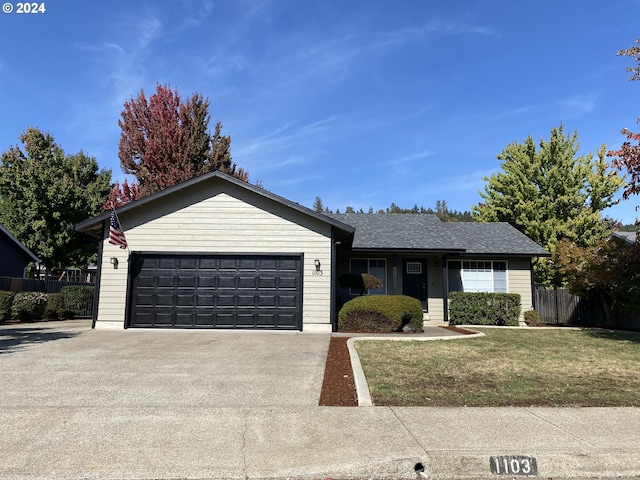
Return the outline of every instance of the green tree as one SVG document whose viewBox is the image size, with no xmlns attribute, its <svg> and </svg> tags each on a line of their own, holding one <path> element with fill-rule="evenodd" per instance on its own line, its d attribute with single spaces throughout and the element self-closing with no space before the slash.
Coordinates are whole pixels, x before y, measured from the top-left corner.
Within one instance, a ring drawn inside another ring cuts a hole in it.
<svg viewBox="0 0 640 480">
<path fill-rule="evenodd" d="M 119 147 L 120 164 L 124 173 L 133 174 L 139 183 L 139 196 L 143 197 L 173 185 L 213 170 L 219 170 L 234 176 L 244 181 L 248 181 L 248 173 L 235 165 L 231 158 L 230 149 L 231 137 L 222 135 L 222 124 L 217 122 L 213 133 L 209 132 L 208 127 L 210 116 L 208 112 L 209 100 L 196 93 L 183 102 L 178 91 L 162 85 L 158 84 L 155 92 L 147 99 L 142 89 L 137 98 L 126 101 L 118 124 L 122 128 Z"/>
<path fill-rule="evenodd" d="M 497 157 L 502 163 L 502 171 L 485 178 L 484 192 L 479 192 L 484 202 L 472 208 L 475 216 L 480 221 L 494 222 L 499 221 L 509 223 L 554 254 L 557 242 L 565 237 L 581 246 L 594 245 L 609 233 L 609 223 L 602 218 L 601 211 L 615 203 L 613 198 L 625 181 L 614 172 L 610 171 L 606 162 L 604 145 L 598 150 L 596 159 L 590 154 L 577 156 L 579 147 L 577 133 L 565 136 L 561 127 L 552 129 L 550 141 L 540 140 L 539 149 L 530 135 L 523 143 L 512 143 Z M 536 281 L 546 285 L 556 284 L 561 281 L 550 260 L 538 260 L 534 265 Z"/>
<path fill-rule="evenodd" d="M 638 245 L 628 245 L 625 241 L 614 238 L 603 239 L 593 245 L 581 247 L 565 238 L 558 242 L 554 258 L 558 270 L 566 280 L 568 288 L 573 294 L 584 297 L 595 297 L 599 299 L 604 309 L 607 320 L 607 324 L 611 324 L 611 316 L 615 309 L 620 308 L 630 311 L 637 310 L 640 296 L 640 286 L 637 281 L 640 274 L 640 258 Z"/>
<path fill-rule="evenodd" d="M 0 222 L 26 246 L 40 257 L 49 272 L 54 268 L 63 268 L 71 266 L 85 266 L 97 252 L 97 245 L 73 231 L 73 224 L 102 212 L 102 207 L 110 191 L 111 170 L 99 170 L 95 159 L 80 152 L 74 155 L 66 155 L 49 134 L 30 127 L 19 139 L 24 145 L 24 151 L 16 145 L 3 153 L 0 159 Z"/>
<path fill-rule="evenodd" d="M 325 211 L 325 207 L 324 206 L 321 198 L 317 196 L 315 199 L 314 203 L 313 208 L 316 212 L 322 213 Z"/>
</svg>

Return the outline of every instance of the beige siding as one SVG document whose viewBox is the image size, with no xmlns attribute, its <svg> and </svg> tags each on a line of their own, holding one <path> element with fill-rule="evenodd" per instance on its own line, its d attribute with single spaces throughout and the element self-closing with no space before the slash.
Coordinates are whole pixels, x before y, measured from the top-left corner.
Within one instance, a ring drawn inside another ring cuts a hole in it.
<svg viewBox="0 0 640 480">
<path fill-rule="evenodd" d="M 428 263 L 428 316 L 429 321 L 439 322 L 444 321 L 443 286 L 442 281 L 442 260 L 438 258 L 438 267 L 435 266 L 435 258 L 432 258 Z"/>
<path fill-rule="evenodd" d="M 273 201 L 231 184 L 219 182 L 203 182 L 183 192 L 178 192 L 128 212 L 121 213 L 120 218 L 130 249 L 134 251 L 151 252 L 252 253 L 287 253 L 304 255 L 303 278 L 303 330 L 319 330 L 330 331 L 330 297 L 331 227 L 320 221 Z M 98 322 L 117 322 L 124 325 L 127 273 L 127 252 L 107 243 L 105 237 L 103 250 Z M 320 260 L 324 276 L 313 275 L 315 258 Z M 116 271 L 110 263 L 111 256 L 119 259 L 119 267 Z"/>
<path fill-rule="evenodd" d="M 509 293 L 516 293 L 521 295 L 521 310 L 520 321 L 524 322 L 524 312 L 533 308 L 532 290 L 530 264 L 530 258 L 513 258 L 508 260 L 508 269 L 507 276 Z"/>
</svg>

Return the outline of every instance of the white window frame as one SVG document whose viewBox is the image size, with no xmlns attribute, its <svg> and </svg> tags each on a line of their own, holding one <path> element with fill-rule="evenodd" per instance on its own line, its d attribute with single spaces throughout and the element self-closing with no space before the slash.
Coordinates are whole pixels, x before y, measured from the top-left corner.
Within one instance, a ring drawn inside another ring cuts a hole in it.
<svg viewBox="0 0 640 480">
<path fill-rule="evenodd" d="M 463 290 L 461 291 L 473 292 L 471 291 L 480 292 L 484 292 L 488 290 L 469 290 L 465 289 L 465 273 L 464 262 L 474 263 L 473 262 L 491 263 L 491 282 L 492 284 L 490 293 L 509 293 L 509 267 L 508 260 L 469 259 L 465 258 L 463 259 L 447 259 L 447 273 L 449 270 L 449 264 L 453 262 L 459 262 L 461 265 L 460 271 Z M 495 263 L 502 263 L 505 267 L 505 292 L 496 292 L 496 279 L 495 274 L 496 270 Z M 468 267 L 467 272 L 468 276 L 472 269 Z M 447 285 L 447 289 L 449 289 L 449 285 Z"/>
<path fill-rule="evenodd" d="M 388 274 L 387 265 L 387 259 L 378 257 L 353 257 L 349 259 L 349 272 L 352 273 L 352 261 L 356 260 L 363 261 L 367 260 L 367 271 L 363 273 L 370 273 L 370 261 L 384 261 L 384 275 L 383 284 L 382 288 L 383 292 L 377 292 L 373 294 L 380 295 L 387 295 L 387 278 Z M 360 292 L 350 288 L 349 291 L 351 295 L 360 295 Z M 370 294 L 368 291 L 364 291 L 366 295 Z"/>
<path fill-rule="evenodd" d="M 407 261 L 406 264 L 406 273 L 410 275 L 417 274 L 422 274 L 423 263 L 421 262 Z M 411 271 L 410 267 L 417 267 L 415 266 L 419 267 L 415 271 Z"/>
</svg>

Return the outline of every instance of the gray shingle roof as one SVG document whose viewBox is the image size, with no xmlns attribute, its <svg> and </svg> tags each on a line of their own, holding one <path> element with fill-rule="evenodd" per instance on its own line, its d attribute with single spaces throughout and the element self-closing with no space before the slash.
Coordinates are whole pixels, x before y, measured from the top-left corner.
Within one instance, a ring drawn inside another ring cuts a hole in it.
<svg viewBox="0 0 640 480">
<path fill-rule="evenodd" d="M 612 237 L 618 238 L 625 241 L 630 244 L 631 244 L 635 243 L 636 239 L 636 232 L 616 231 L 611 234 Z"/>
<path fill-rule="evenodd" d="M 328 216 L 354 227 L 355 231 L 352 249 L 357 250 L 411 250 L 456 252 L 468 254 L 483 254 L 538 256 L 548 256 L 549 254 L 532 240 L 507 223 L 459 222 L 441 222 L 436 215 L 428 214 L 328 214 Z"/>
</svg>

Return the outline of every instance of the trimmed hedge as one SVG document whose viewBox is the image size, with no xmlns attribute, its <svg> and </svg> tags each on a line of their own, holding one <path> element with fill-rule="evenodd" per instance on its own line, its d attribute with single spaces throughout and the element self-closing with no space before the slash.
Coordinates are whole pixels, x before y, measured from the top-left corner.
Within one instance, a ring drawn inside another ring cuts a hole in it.
<svg viewBox="0 0 640 480">
<path fill-rule="evenodd" d="M 47 294 L 40 292 L 20 292 L 15 295 L 12 306 L 12 316 L 22 321 L 33 321 L 42 319 L 47 303 Z"/>
<path fill-rule="evenodd" d="M 7 321 L 12 319 L 12 306 L 15 295 L 13 292 L 7 291 L 0 291 L 0 321 Z"/>
<path fill-rule="evenodd" d="M 46 307 L 44 313 L 44 318 L 54 320 L 66 318 L 70 316 L 65 310 L 63 294 L 59 293 L 49 293 L 48 295 Z"/>
<path fill-rule="evenodd" d="M 449 296 L 449 320 L 452 325 L 468 324 L 469 325 L 490 325 L 505 326 L 503 325 L 515 326 L 519 325 L 519 319 L 521 308 L 520 302 L 521 298 L 519 294 L 501 293 L 473 292 L 451 292 Z"/>
<path fill-rule="evenodd" d="M 70 286 L 66 286 L 61 289 L 61 294 L 63 298 L 65 315 L 71 317 L 69 318 L 90 315 L 91 308 L 94 291 L 94 286 L 86 286 L 72 285 Z"/>
<path fill-rule="evenodd" d="M 422 331 L 423 313 L 420 301 L 414 298 L 402 295 L 371 295 L 357 297 L 344 304 L 338 315 L 338 327 L 339 331 L 378 333 L 387 333 L 400 331 L 404 325 L 409 324 L 417 331 Z"/>
</svg>

